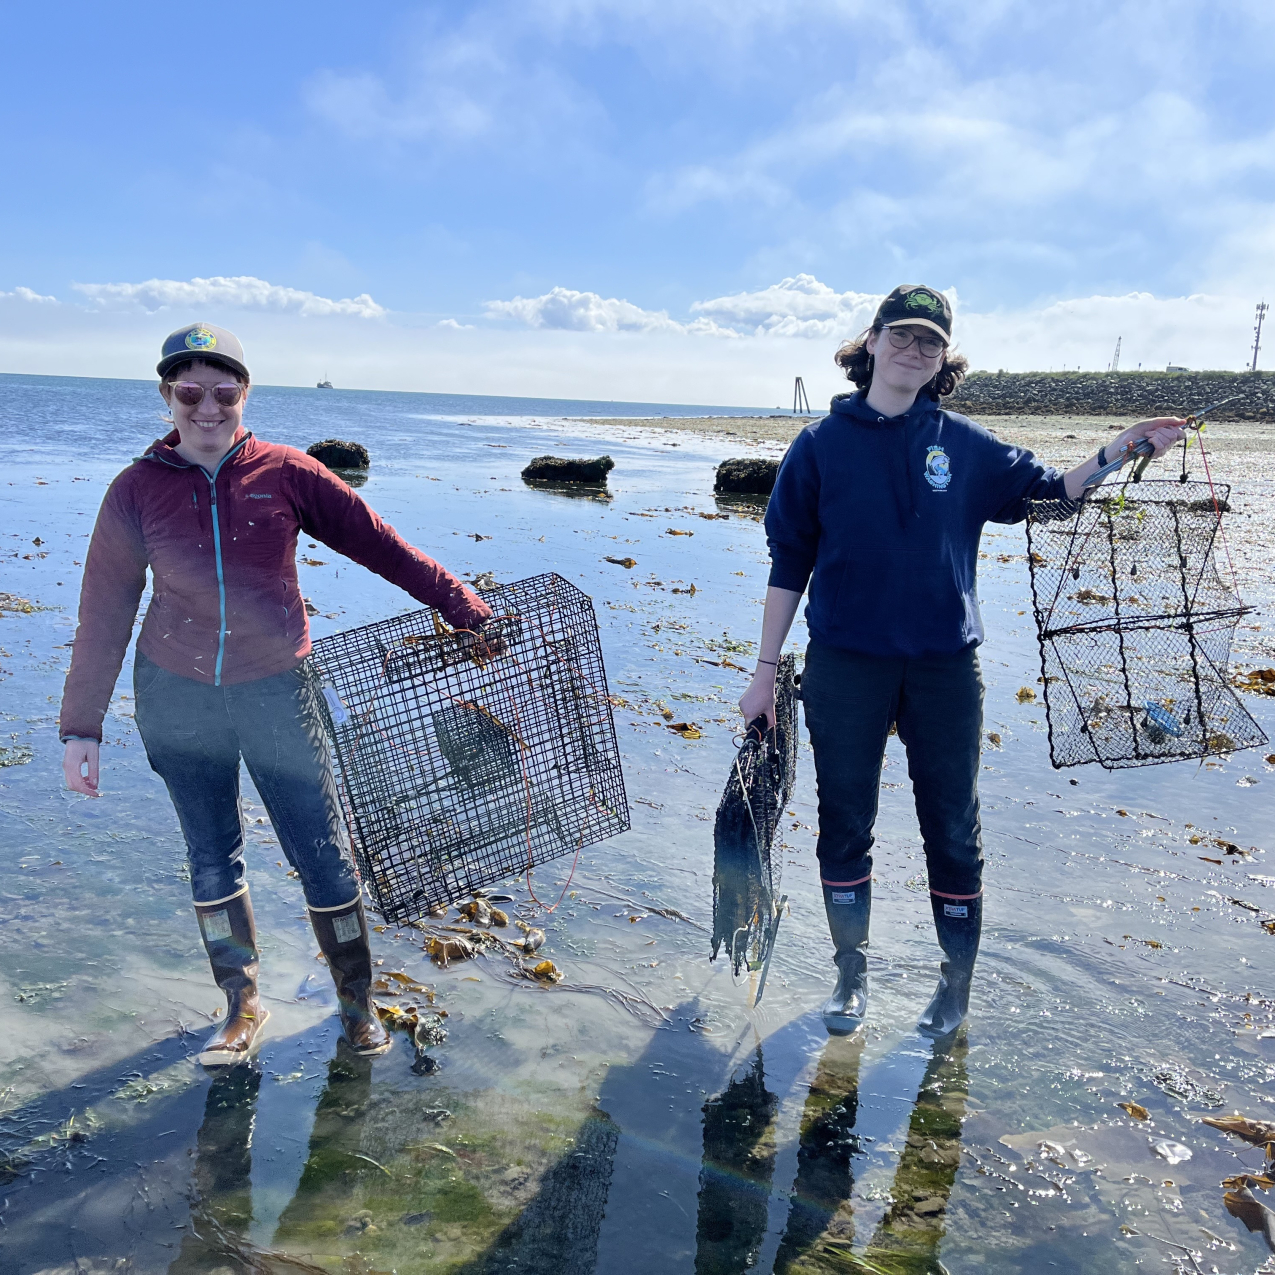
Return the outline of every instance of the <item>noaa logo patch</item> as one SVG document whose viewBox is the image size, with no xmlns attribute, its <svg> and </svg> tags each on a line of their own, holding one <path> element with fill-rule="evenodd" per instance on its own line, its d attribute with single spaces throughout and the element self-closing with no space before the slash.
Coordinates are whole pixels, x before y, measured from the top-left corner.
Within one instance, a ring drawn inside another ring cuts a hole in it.
<svg viewBox="0 0 1275 1275">
<path fill-rule="evenodd" d="M 949 457 L 941 447 L 933 446 L 927 450 L 925 465 L 925 479 L 935 491 L 944 491 L 948 488 L 952 477 Z"/>
<path fill-rule="evenodd" d="M 185 337 L 185 344 L 189 349 L 201 351 L 213 349 L 217 344 L 217 339 L 214 333 L 204 327 L 198 327 L 191 330 Z"/>
</svg>

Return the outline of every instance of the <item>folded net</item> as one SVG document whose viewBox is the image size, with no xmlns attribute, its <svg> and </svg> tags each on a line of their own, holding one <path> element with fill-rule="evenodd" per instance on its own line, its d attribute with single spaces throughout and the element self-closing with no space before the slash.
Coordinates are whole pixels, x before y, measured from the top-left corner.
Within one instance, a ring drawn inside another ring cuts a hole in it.
<svg viewBox="0 0 1275 1275">
<path fill-rule="evenodd" d="M 309 664 L 333 746 L 337 776 L 358 866 L 377 908 L 390 921 L 407 921 L 483 887 L 628 829 L 629 814 L 595 614 L 589 597 L 557 574 L 546 574 L 484 592 L 494 614 L 483 635 L 499 637 L 501 652 L 481 658 L 470 634 L 447 631 L 431 609 L 414 612 L 317 640 Z"/>
<path fill-rule="evenodd" d="M 774 847 L 776 833 L 796 777 L 798 676 L 793 655 L 779 659 L 776 680 L 776 728 L 759 738 L 750 731 L 738 751 L 717 810 L 714 833 L 714 928 L 711 960 L 716 958 L 723 944 L 731 958 L 733 970 L 737 975 L 746 964 L 751 971 L 764 966 L 774 936 L 783 854 Z"/>
<path fill-rule="evenodd" d="M 1215 550 L 1229 487 L 1156 480 L 1075 502 L 1034 502 L 1027 523 L 1030 567 L 1052 761 L 1058 769 L 1094 761 L 1111 770 L 1223 754 L 1265 743 L 1265 736 L 1229 685 L 1230 646 L 1239 619 L 1250 611 L 1216 568 Z"/>
</svg>

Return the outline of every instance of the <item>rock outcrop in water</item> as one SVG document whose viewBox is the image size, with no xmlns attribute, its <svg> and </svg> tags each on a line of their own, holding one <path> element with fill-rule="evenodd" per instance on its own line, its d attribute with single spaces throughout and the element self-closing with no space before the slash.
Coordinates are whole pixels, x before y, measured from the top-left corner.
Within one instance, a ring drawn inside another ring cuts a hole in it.
<svg viewBox="0 0 1275 1275">
<path fill-rule="evenodd" d="M 758 458 L 732 458 L 724 461 L 717 467 L 714 488 L 715 493 L 769 495 L 773 490 L 779 465 L 777 460 Z"/>
<path fill-rule="evenodd" d="M 596 458 L 572 458 L 544 455 L 531 460 L 521 472 L 522 480 L 531 482 L 570 483 L 601 485 L 606 483 L 608 474 L 614 467 L 614 461 L 607 454 Z"/>
<path fill-rule="evenodd" d="M 335 439 L 328 439 L 316 443 L 307 448 L 307 455 L 313 457 L 330 469 L 336 470 L 349 469 L 366 469 L 370 463 L 370 456 L 366 448 L 357 442 Z"/>
<path fill-rule="evenodd" d="M 1143 419 L 1162 415 L 1181 416 L 1236 394 L 1243 397 L 1212 416 L 1219 421 L 1275 421 L 1275 372 L 1246 373 L 1205 371 L 1184 373 L 1146 372 L 1090 373 L 1005 373 L 975 372 L 968 377 L 953 395 L 943 399 L 943 407 L 974 417 L 1000 415 L 1108 415 Z"/>
</svg>

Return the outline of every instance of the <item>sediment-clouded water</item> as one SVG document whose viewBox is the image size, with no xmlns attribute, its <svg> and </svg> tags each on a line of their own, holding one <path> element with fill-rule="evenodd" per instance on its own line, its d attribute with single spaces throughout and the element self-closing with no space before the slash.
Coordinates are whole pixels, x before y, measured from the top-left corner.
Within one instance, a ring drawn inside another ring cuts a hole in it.
<svg viewBox="0 0 1275 1275">
<path fill-rule="evenodd" d="M 828 1042 L 817 1013 L 832 976 L 815 866 L 813 768 L 805 745 L 785 832 L 784 888 L 790 899 L 761 1008 L 721 961 L 710 965 L 712 822 L 739 724 L 734 708 L 758 633 L 768 560 L 759 521 L 712 498 L 712 466 L 742 444 L 614 424 L 598 428 L 545 415 L 407 395 L 256 389 L 245 420 L 262 437 L 303 446 L 331 435 L 362 440 L 374 458 L 363 496 L 411 541 L 459 572 L 509 581 L 555 569 L 595 599 L 633 816 L 633 831 L 584 852 L 560 908 L 546 917 L 515 880 L 513 911 L 542 927 L 564 981 L 551 989 L 511 978 L 503 957 L 433 967 L 411 928 L 377 934 L 375 956 L 434 990 L 449 1030 L 435 1074 L 416 1075 L 408 1043 L 370 1064 L 338 1049 L 334 995 L 273 832 L 246 778 L 250 877 L 263 945 L 261 984 L 273 1017 L 257 1068 L 212 1081 L 190 1057 L 221 1001 L 197 936 L 177 821 L 139 746 L 125 675 L 107 717 L 101 800 L 62 791 L 56 717 L 87 536 L 108 480 L 162 430 L 152 385 L 1 377 L 7 463 L 0 481 L 0 589 L 44 608 L 0 617 L 0 812 L 8 868 L 0 929 L 0 1134 L 4 1267 L 24 1275 L 61 1268 L 193 1271 L 972 1271 L 1257 1270 L 1268 1250 L 1223 1209 L 1221 1179 L 1262 1165 L 1262 1153 L 1200 1123 L 1200 1116 L 1234 1110 L 1274 1119 L 1275 1019 L 1271 988 L 1275 768 L 1257 752 L 1137 771 L 1051 770 L 1041 702 L 1018 696 L 1040 676 L 1021 528 L 989 529 L 982 578 L 989 743 L 982 770 L 988 918 L 967 1036 L 938 1054 L 912 1028 L 934 985 L 938 960 L 902 748 L 890 741 L 878 829 L 870 1027 L 859 1041 Z M 318 636 L 416 606 L 390 585 L 326 550 L 300 572 Z M 530 456 L 551 451 L 614 456 L 610 501 L 528 490 L 517 475 Z M 1270 498 L 1269 480 L 1237 473 L 1236 517 Z M 557 900 L 571 865 L 562 860 L 534 874 L 539 899 Z M 701 728 L 698 741 L 668 731 L 662 709 Z M 1244 699 L 1270 733 L 1275 700 Z M 1253 571 L 1249 602 L 1270 599 Z"/>
</svg>

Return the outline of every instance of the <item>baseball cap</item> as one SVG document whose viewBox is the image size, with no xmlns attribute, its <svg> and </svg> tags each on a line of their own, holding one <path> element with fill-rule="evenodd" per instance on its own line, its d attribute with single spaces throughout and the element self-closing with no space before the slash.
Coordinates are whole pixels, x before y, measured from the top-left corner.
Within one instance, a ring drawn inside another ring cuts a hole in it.
<svg viewBox="0 0 1275 1275">
<path fill-rule="evenodd" d="M 940 291 L 921 285 L 899 285 L 885 298 L 878 309 L 874 323 L 887 327 L 909 325 L 928 327 L 950 342 L 952 325 L 952 311 L 947 299 Z"/>
<path fill-rule="evenodd" d="M 207 323 L 194 323 L 179 329 L 169 335 L 163 343 L 161 358 L 157 366 L 157 373 L 162 378 L 170 368 L 182 362 L 193 359 L 221 365 L 250 379 L 240 340 L 227 330 Z"/>
</svg>

